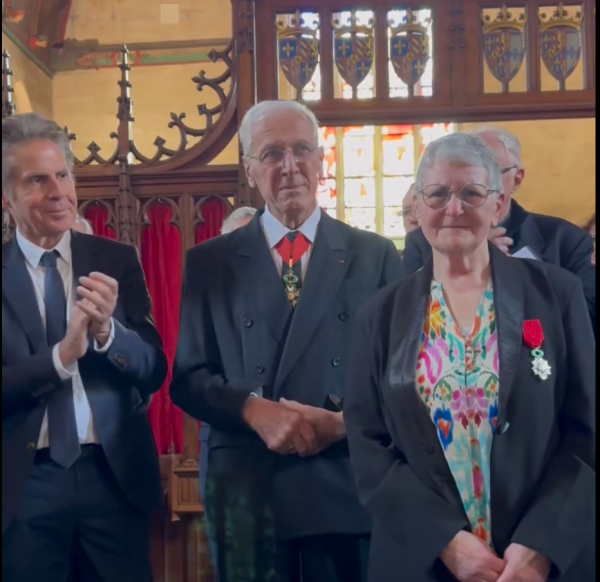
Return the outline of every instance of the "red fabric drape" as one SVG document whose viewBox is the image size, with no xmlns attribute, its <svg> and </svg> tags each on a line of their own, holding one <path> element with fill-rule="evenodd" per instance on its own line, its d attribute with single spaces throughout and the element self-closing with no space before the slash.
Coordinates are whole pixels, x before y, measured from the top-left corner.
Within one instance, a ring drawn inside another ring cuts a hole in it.
<svg viewBox="0 0 600 582">
<path fill-rule="evenodd" d="M 201 214 L 204 221 L 196 227 L 195 234 L 195 243 L 199 244 L 205 241 L 220 235 L 222 224 L 227 214 L 227 209 L 225 203 L 220 200 L 212 198 L 201 206 Z"/>
<path fill-rule="evenodd" d="M 172 376 L 171 372 L 176 351 L 182 272 L 181 237 L 179 229 L 171 224 L 171 209 L 165 203 L 157 203 L 148 210 L 149 225 L 143 231 L 141 237 L 141 247 L 142 263 L 147 279 L 149 291 L 153 301 L 153 311 L 157 327 L 163 341 L 164 348 L 169 364 L 169 374 L 165 383 L 159 393 L 155 395 L 150 406 L 149 415 L 153 429 L 159 454 L 181 453 L 183 446 L 183 435 L 182 412 L 173 405 L 170 399 L 169 388 Z"/>
<path fill-rule="evenodd" d="M 107 208 L 101 204 L 92 204 L 86 208 L 84 216 L 91 224 L 95 235 L 114 240 L 116 239 L 116 234 L 112 227 L 107 226 L 109 215 Z"/>
</svg>

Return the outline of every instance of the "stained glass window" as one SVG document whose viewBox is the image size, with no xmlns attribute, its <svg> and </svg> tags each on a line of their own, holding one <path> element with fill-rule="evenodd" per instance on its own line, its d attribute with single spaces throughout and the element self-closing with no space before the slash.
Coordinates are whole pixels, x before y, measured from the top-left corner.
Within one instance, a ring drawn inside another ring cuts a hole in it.
<svg viewBox="0 0 600 582">
<path fill-rule="evenodd" d="M 304 12 L 293 14 L 277 14 L 276 19 L 276 25 L 278 32 L 277 46 L 278 64 L 278 93 L 280 99 L 297 99 L 300 92 L 305 100 L 320 99 L 320 72 L 318 48 L 318 40 L 320 36 L 320 21 L 318 13 Z M 300 54 L 309 56 L 311 58 L 299 58 Z"/>
<path fill-rule="evenodd" d="M 320 143 L 324 150 L 323 177 L 319 185 L 318 198 L 321 207 L 325 210 L 333 217 L 337 218 L 337 190 L 336 186 L 337 174 L 337 159 L 336 136 L 335 129 L 325 127 L 320 129 Z"/>
<path fill-rule="evenodd" d="M 416 11 L 394 10 L 388 13 L 390 47 L 394 46 L 392 39 L 407 42 L 407 51 L 399 51 L 390 55 L 389 66 L 389 83 L 390 97 L 399 97 L 406 98 L 410 97 L 408 84 L 400 78 L 397 69 L 408 75 L 407 66 L 412 67 L 414 73 L 415 67 L 421 66 L 417 60 L 410 65 L 403 65 L 403 62 L 408 62 L 406 58 L 401 58 L 412 54 L 419 41 L 420 31 L 406 31 L 404 26 L 416 25 L 422 28 L 423 34 L 427 35 L 426 41 L 428 42 L 429 54 L 424 69 L 420 69 L 417 76 L 421 75 L 419 80 L 414 86 L 414 96 L 431 97 L 433 93 L 433 75 L 434 71 L 433 46 L 433 27 L 431 10 L 424 9 Z M 390 48 L 390 53 L 394 52 Z"/>
<path fill-rule="evenodd" d="M 333 14 L 333 20 L 336 29 L 355 27 L 356 30 L 370 30 L 372 38 L 374 33 L 374 11 L 357 10 L 352 12 L 348 11 Z M 357 99 L 369 99 L 375 97 L 375 77 L 374 72 L 375 66 L 374 53 L 370 65 L 368 60 L 360 64 L 366 75 L 363 81 L 357 86 Z M 336 66 L 334 69 L 334 98 L 353 99 L 353 94 L 352 87 L 343 78 Z M 351 42 L 352 33 L 348 32 L 342 36 Z M 364 39 L 370 33 L 358 33 L 358 37 Z M 335 53 L 334 59 L 343 55 Z M 359 67 L 358 62 L 354 67 Z"/>
<path fill-rule="evenodd" d="M 392 125 L 380 127 L 370 126 L 320 129 L 320 142 L 325 151 L 324 176 L 319 191 L 319 203 L 330 215 L 358 228 L 378 233 L 395 240 L 402 240 L 405 235 L 402 213 L 402 200 L 412 185 L 419 162 L 425 147 L 436 139 L 454 131 L 453 124 L 434 124 L 421 126 L 403 125 Z"/>
</svg>

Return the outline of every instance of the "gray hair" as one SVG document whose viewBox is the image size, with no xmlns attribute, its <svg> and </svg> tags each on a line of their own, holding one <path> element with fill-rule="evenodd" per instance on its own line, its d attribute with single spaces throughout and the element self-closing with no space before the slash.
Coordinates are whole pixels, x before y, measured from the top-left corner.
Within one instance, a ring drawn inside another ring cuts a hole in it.
<svg viewBox="0 0 600 582">
<path fill-rule="evenodd" d="M 485 134 L 491 135 L 497 139 L 504 147 L 510 156 L 514 159 L 520 168 L 522 164 L 522 146 L 520 141 L 516 135 L 506 130 L 494 127 L 481 127 L 471 132 L 471 134 L 481 138 Z"/>
<path fill-rule="evenodd" d="M 78 214 L 75 220 L 75 224 L 76 224 L 80 225 L 81 229 L 81 230 L 84 234 L 93 235 L 94 235 L 93 227 L 92 226 L 90 222 L 90 221 L 79 215 Z"/>
<path fill-rule="evenodd" d="M 487 171 L 489 178 L 489 189 L 499 193 L 503 191 L 501 168 L 492 152 L 480 138 L 471 134 L 459 133 L 454 133 L 432 142 L 425 151 L 418 169 L 415 184 L 415 191 L 419 192 L 425 187 L 424 178 L 427 171 L 439 160 L 454 164 L 482 168 Z"/>
<path fill-rule="evenodd" d="M 237 222 L 246 218 L 251 218 L 257 213 L 256 209 L 249 207 L 240 207 L 231 213 L 223 222 L 221 234 L 229 234 L 234 230 L 234 226 Z"/>
<path fill-rule="evenodd" d="M 319 126 L 318 121 L 313 111 L 303 104 L 296 101 L 286 100 L 280 100 L 278 101 L 264 101 L 250 108 L 246 114 L 239 129 L 239 134 L 243 152 L 245 155 L 249 155 L 251 148 L 251 134 L 254 124 L 258 121 L 277 111 L 286 111 L 298 113 L 304 117 L 313 127 L 315 144 L 318 143 L 318 135 Z"/>
<path fill-rule="evenodd" d="M 53 142 L 62 152 L 69 171 L 72 175 L 75 159 L 71 147 L 69 138 L 63 129 L 55 122 L 47 119 L 36 113 L 28 113 L 15 115 L 2 121 L 2 186 L 3 192 L 8 192 L 13 170 L 13 152 L 14 148 L 31 141 L 46 140 Z"/>
</svg>

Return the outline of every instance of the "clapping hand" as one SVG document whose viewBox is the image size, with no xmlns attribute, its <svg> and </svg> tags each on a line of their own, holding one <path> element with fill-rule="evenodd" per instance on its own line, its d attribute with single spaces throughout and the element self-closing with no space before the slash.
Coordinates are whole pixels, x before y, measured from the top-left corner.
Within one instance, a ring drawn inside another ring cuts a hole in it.
<svg viewBox="0 0 600 582">
<path fill-rule="evenodd" d="M 67 328 L 65 337 L 59 346 L 59 358 L 61 363 L 64 367 L 69 368 L 85 355 L 89 347 L 88 330 L 90 323 L 90 319 L 86 312 L 77 305 L 73 310 Z M 87 308 L 91 308 L 90 304 L 86 300 L 81 301 Z"/>
<path fill-rule="evenodd" d="M 108 342 L 111 332 L 111 320 L 117 304 L 119 291 L 119 286 L 116 280 L 101 273 L 94 272 L 88 277 L 81 277 L 77 292 L 81 300 L 77 301 L 77 306 L 90 317 L 90 334 L 95 339 L 99 346 L 103 347 Z"/>
</svg>

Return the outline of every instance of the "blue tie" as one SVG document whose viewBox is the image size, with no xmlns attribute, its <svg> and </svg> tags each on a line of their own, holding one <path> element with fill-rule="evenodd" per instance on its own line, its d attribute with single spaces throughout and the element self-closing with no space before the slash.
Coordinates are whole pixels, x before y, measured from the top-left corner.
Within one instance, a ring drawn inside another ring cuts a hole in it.
<svg viewBox="0 0 600 582">
<path fill-rule="evenodd" d="M 48 405 L 49 436 L 50 444 L 50 456 L 53 461 L 64 468 L 70 468 L 80 455 L 80 448 L 77 427 L 72 382 L 67 380 L 62 387 L 49 398 Z M 45 289 L 45 297 L 46 325 L 48 346 L 52 347 L 58 344 L 65 338 L 67 326 L 67 306 L 63 280 L 57 268 L 58 251 L 45 252 L 39 264 L 46 268 Z"/>
</svg>

